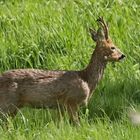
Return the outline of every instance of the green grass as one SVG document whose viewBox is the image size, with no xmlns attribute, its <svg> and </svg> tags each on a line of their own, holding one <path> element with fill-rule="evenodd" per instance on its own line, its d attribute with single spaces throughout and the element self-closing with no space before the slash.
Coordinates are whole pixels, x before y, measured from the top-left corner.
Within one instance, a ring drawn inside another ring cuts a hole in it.
<svg viewBox="0 0 140 140">
<path fill-rule="evenodd" d="M 130 121 L 128 117 L 128 110 L 131 108 L 140 109 L 140 24 L 140 4 L 139 0 L 58 0 L 0 0 L 0 71 L 2 72 L 10 69 L 19 68 L 31 68 L 54 69 L 64 69 L 66 70 L 83 69 L 87 64 L 93 51 L 95 45 L 89 35 L 88 30 L 89 27 L 93 27 L 97 28 L 96 20 L 100 14 L 102 16 L 109 22 L 110 30 L 110 35 L 114 42 L 127 56 L 126 60 L 120 63 L 114 64 L 109 64 L 105 72 L 104 77 L 97 88 L 88 106 L 88 109 L 81 109 L 81 127 L 73 127 L 66 119 L 58 123 L 57 119 L 58 115 L 54 111 L 42 110 L 24 109 L 20 111 L 14 120 L 9 118 L 8 131 L 0 127 L 0 140 L 14 139 L 21 140 L 27 139 L 48 140 L 119 140 L 138 140 L 140 136 L 140 126 L 134 126 Z"/>
</svg>

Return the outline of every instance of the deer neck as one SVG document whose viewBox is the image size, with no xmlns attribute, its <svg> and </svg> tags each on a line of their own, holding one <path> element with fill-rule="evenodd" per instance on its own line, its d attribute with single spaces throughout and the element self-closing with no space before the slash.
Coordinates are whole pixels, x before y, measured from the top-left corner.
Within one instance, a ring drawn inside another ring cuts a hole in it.
<svg viewBox="0 0 140 140">
<path fill-rule="evenodd" d="M 90 90 L 91 94 L 93 90 L 95 90 L 96 87 L 98 83 L 101 79 L 103 75 L 104 71 L 105 68 L 107 63 L 104 58 L 104 57 L 99 54 L 101 54 L 99 50 L 96 48 L 92 55 L 91 59 L 88 65 L 85 69 L 81 71 L 81 77 L 88 83 Z"/>
</svg>

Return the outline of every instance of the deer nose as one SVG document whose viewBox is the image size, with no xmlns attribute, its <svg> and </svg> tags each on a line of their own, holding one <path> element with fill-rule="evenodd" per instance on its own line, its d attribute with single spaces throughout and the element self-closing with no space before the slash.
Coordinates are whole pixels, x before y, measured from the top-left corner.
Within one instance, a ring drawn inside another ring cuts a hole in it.
<svg viewBox="0 0 140 140">
<path fill-rule="evenodd" d="M 119 58 L 120 61 L 121 59 L 125 58 L 125 55 L 123 53 Z"/>
</svg>

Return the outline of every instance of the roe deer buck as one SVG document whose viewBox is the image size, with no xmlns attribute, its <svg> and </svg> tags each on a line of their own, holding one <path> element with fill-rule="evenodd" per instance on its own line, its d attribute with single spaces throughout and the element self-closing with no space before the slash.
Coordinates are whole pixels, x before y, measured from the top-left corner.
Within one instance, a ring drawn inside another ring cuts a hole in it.
<svg viewBox="0 0 140 140">
<path fill-rule="evenodd" d="M 99 24 L 99 28 L 97 32 L 91 28 L 90 31 L 92 38 L 96 43 L 96 47 L 93 53 L 90 61 L 86 68 L 80 71 L 54 71 L 50 70 L 26 69 L 21 69 L 11 70 L 4 73 L 0 76 L 0 110 L 1 114 L 7 114 L 11 116 L 15 116 L 19 108 L 23 108 L 21 107 L 28 106 L 38 108 L 47 108 L 45 107 L 54 108 L 58 109 L 58 105 L 61 108 L 65 107 L 67 110 L 71 120 L 76 123 L 78 122 L 78 107 L 82 104 L 87 104 L 87 103 L 96 87 L 97 83 L 101 80 L 104 70 L 108 61 L 118 61 L 126 56 L 119 51 L 116 47 L 112 42 L 108 35 L 108 29 L 107 25 L 104 21 L 100 16 L 97 20 Z"/>
</svg>

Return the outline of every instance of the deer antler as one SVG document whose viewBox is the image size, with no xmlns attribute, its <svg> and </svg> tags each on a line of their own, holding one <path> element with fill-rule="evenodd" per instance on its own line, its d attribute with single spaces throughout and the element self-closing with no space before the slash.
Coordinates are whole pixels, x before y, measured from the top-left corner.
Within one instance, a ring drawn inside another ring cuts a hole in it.
<svg viewBox="0 0 140 140">
<path fill-rule="evenodd" d="M 99 17 L 97 20 L 101 25 L 103 28 L 105 35 L 106 41 L 108 38 L 108 27 L 103 18 L 104 17 Z"/>
</svg>

